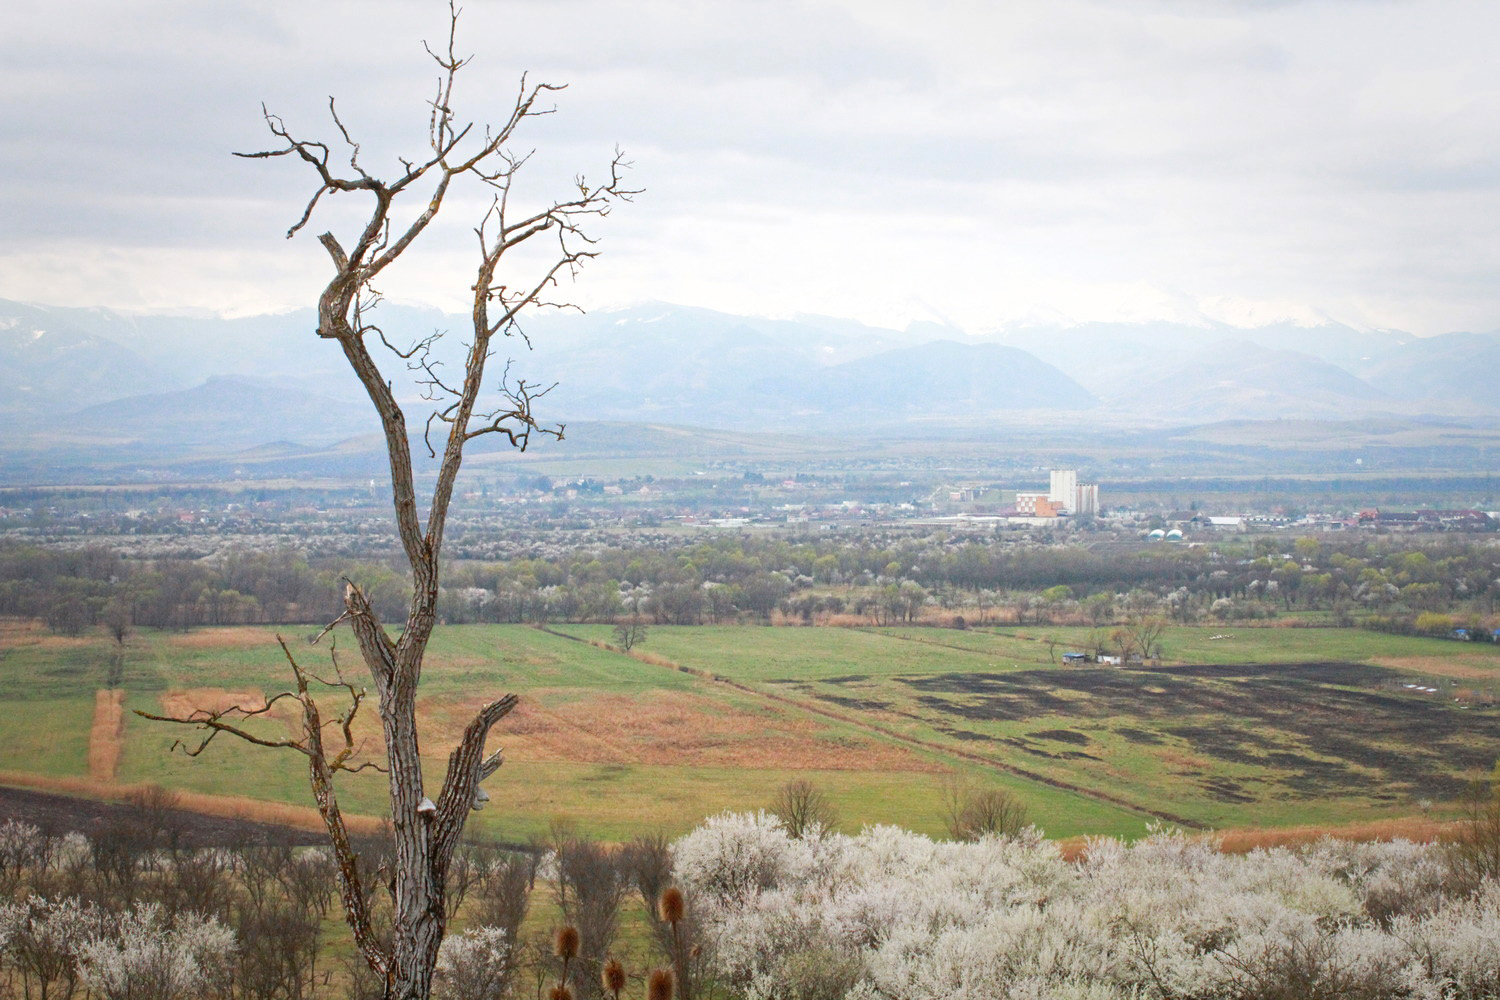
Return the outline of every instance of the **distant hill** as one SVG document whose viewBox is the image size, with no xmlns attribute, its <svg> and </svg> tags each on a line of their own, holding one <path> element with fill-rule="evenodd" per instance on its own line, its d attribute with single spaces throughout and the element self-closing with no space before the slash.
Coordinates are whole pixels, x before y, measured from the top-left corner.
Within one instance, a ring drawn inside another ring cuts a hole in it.
<svg viewBox="0 0 1500 1000">
<path fill-rule="evenodd" d="M 1163 357 L 1160 363 L 1117 382 L 1103 398 L 1116 410 L 1170 420 L 1298 419 L 1355 416 L 1368 413 L 1389 411 L 1398 404 L 1389 395 L 1335 365 L 1304 353 L 1274 350 L 1241 341 L 1224 341 L 1182 357 Z"/>
<path fill-rule="evenodd" d="M 1418 402 L 1435 412 L 1461 412 L 1456 404 L 1465 404 L 1477 412 L 1500 412 L 1500 390 L 1497 386 L 1497 374 L 1500 370 L 1500 334 L 1453 333 L 1434 337 L 1415 339 L 1377 355 L 1355 369 L 1372 385 L 1395 397 Z"/>
<path fill-rule="evenodd" d="M 79 328 L 52 310 L 0 301 L 0 413 L 14 415 L 41 412 L 65 412 L 86 402 L 117 398 L 174 386 L 178 383 L 150 360 L 115 342 Z"/>
<path fill-rule="evenodd" d="M 842 320 L 770 320 L 736 316 L 703 309 L 654 304 L 582 315 L 564 314 L 541 317 L 527 325 L 535 350 L 514 352 L 517 373 L 539 381 L 559 383 L 548 403 L 573 419 L 669 421 L 735 428 L 763 420 L 768 409 L 761 394 L 751 388 L 767 381 L 803 379 L 822 367 L 870 355 L 907 341 L 902 334 Z"/>
<path fill-rule="evenodd" d="M 158 450 L 211 448 L 215 451 L 262 446 L 272 442 L 295 442 L 301 446 L 329 444 L 370 429 L 372 419 L 365 408 L 319 395 L 305 381 L 237 376 L 218 376 L 189 389 L 135 396 L 85 407 L 74 412 L 43 437 L 106 441 Z"/>
<path fill-rule="evenodd" d="M 193 385 L 212 376 L 230 374 L 311 376 L 339 371 L 344 362 L 336 344 L 319 340 L 313 333 L 316 323 L 314 310 L 240 318 L 223 318 L 215 316 L 135 315 L 94 308 L 57 308 L 50 311 L 74 328 L 111 341 L 145 358 L 178 385 Z M 0 313 L 15 304 L 0 302 Z"/>
<path fill-rule="evenodd" d="M 1078 383 L 1054 367 L 1019 349 L 992 343 L 968 344 L 940 341 L 890 351 L 796 376 L 763 380 L 755 386 L 764 401 L 775 401 L 780 412 L 797 414 L 798 418 L 882 425 L 927 417 L 981 417 L 1003 411 L 1030 409 L 1079 410 L 1095 405 L 1095 398 Z"/>
<path fill-rule="evenodd" d="M 1087 410 L 1090 427 L 1156 426 L 1243 419 L 1336 419 L 1381 414 L 1466 418 L 1500 411 L 1490 374 L 1500 366 L 1500 335 L 1457 334 L 1423 339 L 1395 332 L 1362 332 L 1345 326 L 1232 328 L 1161 323 L 1029 327 L 976 338 L 937 323 L 915 323 L 902 332 L 829 317 L 757 318 L 658 303 L 581 314 L 543 313 L 525 323 L 534 351 L 519 338 L 499 342 L 491 368 L 493 388 L 511 359 L 510 378 L 555 388 L 536 405 L 542 421 L 593 425 L 599 443 L 610 425 L 710 428 L 726 433 L 829 435 L 849 440 L 898 432 L 931 435 L 991 434 L 998 421 L 1048 426 L 1052 413 Z M 293 450 L 326 450 L 335 442 L 376 430 L 366 399 L 335 344 L 315 337 L 312 310 L 247 318 L 129 315 L 102 309 L 45 308 L 0 301 L 0 446 L 10 451 L 65 447 L 80 455 L 256 448 L 286 441 Z M 452 365 L 463 348 L 467 318 L 385 303 L 375 318 L 398 346 L 437 330 L 452 331 L 438 350 Z M 399 397 L 418 405 L 418 389 L 399 362 L 390 367 Z M 621 443 L 638 444 L 630 430 Z"/>
<path fill-rule="evenodd" d="M 1075 326 L 1028 326 L 993 335 L 998 341 L 1025 349 L 1062 370 L 1097 394 L 1108 395 L 1124 376 L 1158 371 L 1185 356 L 1195 356 L 1229 339 L 1273 351 L 1296 351 L 1351 371 L 1362 361 L 1414 339 L 1411 335 L 1381 331 L 1362 331 L 1336 324 L 1307 328 L 1282 323 L 1255 328 L 1236 328 L 1220 324 L 1201 326 L 1160 322 L 1139 323 L 1092 323 Z"/>
</svg>

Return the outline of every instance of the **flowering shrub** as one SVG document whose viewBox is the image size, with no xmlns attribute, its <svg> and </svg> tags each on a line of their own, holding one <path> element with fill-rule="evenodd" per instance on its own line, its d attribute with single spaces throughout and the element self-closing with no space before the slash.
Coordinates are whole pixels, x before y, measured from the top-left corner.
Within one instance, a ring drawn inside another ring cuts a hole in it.
<svg viewBox="0 0 1500 1000">
<path fill-rule="evenodd" d="M 235 947 L 234 933 L 213 919 L 184 913 L 173 925 L 164 921 L 158 904 L 141 904 L 110 921 L 109 928 L 93 934 L 78 950 L 79 966 L 85 983 L 105 1000 L 187 1000 L 224 995 L 228 988 L 228 972 Z"/>
<path fill-rule="evenodd" d="M 512 948 L 503 929 L 494 927 L 477 927 L 445 939 L 441 947 L 436 968 L 434 995 L 441 1000 L 496 1000 L 503 996 L 513 970 Z"/>
<path fill-rule="evenodd" d="M 52 984 L 62 984 L 66 993 L 72 993 L 77 979 L 77 958 L 79 950 L 90 935 L 98 933 L 105 923 L 106 914 L 94 905 L 71 897 L 55 901 L 33 894 L 21 903 L 0 905 L 0 937 L 4 938 L 5 963 L 20 971 L 28 996 L 33 988 L 44 994 Z"/>
<path fill-rule="evenodd" d="M 961 998 L 1256 1000 L 1319 998 L 1445 1000 L 1500 997 L 1500 887 L 1490 882 L 1475 894 L 1449 888 L 1440 849 L 1406 843 L 1362 844 L 1327 841 L 1301 852 L 1279 849 L 1236 856 L 1221 854 L 1211 842 L 1159 831 L 1134 844 L 1094 840 L 1080 863 L 1068 863 L 1034 831 L 967 844 L 941 843 L 886 826 L 812 841 L 792 839 L 773 818 L 762 814 L 717 816 L 673 845 L 677 877 L 702 917 L 721 977 L 750 998 L 846 997 L 850 1000 L 945 1000 Z"/>
<path fill-rule="evenodd" d="M 721 996 L 741 1000 L 1464 1000 L 1500 999 L 1500 883 L 1455 866 L 1450 849 L 1406 843 L 1322 842 L 1307 848 L 1225 855 L 1210 841 L 1158 830 L 1139 842 L 1095 839 L 1075 863 L 1034 830 L 967 843 L 936 841 L 885 825 L 858 834 L 794 838 L 776 817 L 763 814 L 717 816 L 672 845 L 670 878 L 663 843 L 642 890 L 656 920 L 671 922 L 664 947 L 690 975 L 679 982 L 680 996 Z M 21 824 L 0 825 L 0 862 L 23 875 L 10 902 L 0 896 L 0 976 L 15 995 L 100 1000 L 287 1000 L 317 995 L 318 918 L 327 889 L 326 855 L 281 848 L 186 852 L 164 856 L 128 885 L 93 867 L 89 843 L 76 838 L 34 840 Z M 511 888 L 527 884 L 535 862 L 480 866 L 483 872 L 507 872 L 505 884 L 479 884 L 469 930 L 443 942 L 434 987 L 435 1000 L 498 1000 L 530 990 L 556 972 L 556 958 L 515 935 L 526 900 L 511 900 Z M 575 981 L 579 994 L 598 992 L 587 977 Z M 566 864 L 555 856 L 549 863 L 562 878 Z M 489 910 L 513 923 L 498 927 Z"/>
</svg>

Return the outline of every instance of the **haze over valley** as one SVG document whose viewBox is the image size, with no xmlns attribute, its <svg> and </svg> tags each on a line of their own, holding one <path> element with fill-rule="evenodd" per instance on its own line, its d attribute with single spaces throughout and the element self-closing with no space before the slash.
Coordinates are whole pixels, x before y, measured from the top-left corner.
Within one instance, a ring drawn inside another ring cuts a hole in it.
<svg viewBox="0 0 1500 1000">
<path fill-rule="evenodd" d="M 537 406 L 546 421 L 653 424 L 853 441 L 900 438 L 1077 439 L 1233 422 L 1250 438 L 1258 421 L 1271 443 L 1276 423 L 1314 420 L 1361 428 L 1397 425 L 1468 427 L 1481 434 L 1500 426 L 1500 400 L 1491 374 L 1500 368 L 1500 333 L 1457 333 L 1425 337 L 1336 326 L 1199 327 L 1162 323 L 1024 327 L 977 336 L 926 322 L 895 331 L 827 317 L 772 320 L 656 303 L 580 314 L 540 314 L 524 326 L 533 349 L 516 339 L 503 344 L 512 377 L 556 386 Z M 339 351 L 313 337 L 310 311 L 229 320 L 0 303 L 0 405 L 5 413 L 0 469 L 34 466 L 40 451 L 52 451 L 63 463 L 94 462 L 105 468 L 149 456 L 155 461 L 265 449 L 323 449 L 368 433 L 368 402 L 341 372 Z M 379 318 L 396 342 L 441 330 L 458 331 L 440 348 L 456 361 L 465 317 L 385 304 Z M 419 387 L 408 384 L 404 398 L 419 403 Z"/>
</svg>

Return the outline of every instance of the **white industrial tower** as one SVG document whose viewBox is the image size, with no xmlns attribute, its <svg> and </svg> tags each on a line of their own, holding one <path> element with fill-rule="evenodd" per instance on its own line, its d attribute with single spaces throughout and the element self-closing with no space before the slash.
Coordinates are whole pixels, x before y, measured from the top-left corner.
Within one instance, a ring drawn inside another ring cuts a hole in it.
<svg viewBox="0 0 1500 1000">
<path fill-rule="evenodd" d="M 1071 512 L 1076 509 L 1078 496 L 1077 491 L 1077 473 L 1073 470 L 1052 470 L 1050 474 L 1050 487 L 1048 495 L 1049 501 L 1062 507 Z"/>
</svg>

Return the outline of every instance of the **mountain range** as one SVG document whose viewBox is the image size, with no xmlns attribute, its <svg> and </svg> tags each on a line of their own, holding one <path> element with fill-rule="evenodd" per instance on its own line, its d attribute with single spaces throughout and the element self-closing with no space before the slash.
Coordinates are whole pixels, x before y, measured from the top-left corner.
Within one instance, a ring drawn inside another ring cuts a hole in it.
<svg viewBox="0 0 1500 1000">
<path fill-rule="evenodd" d="M 1500 394 L 1490 385 L 1500 365 L 1500 333 L 1456 333 L 1431 337 L 1337 326 L 1198 327 L 1163 323 L 1028 327 L 977 337 L 930 322 L 895 331 L 828 317 L 771 320 L 660 303 L 590 313 L 545 314 L 525 325 L 531 349 L 517 337 L 500 345 L 491 370 L 552 390 L 537 406 L 550 421 L 620 421 L 854 438 L 1022 426 L 1169 427 L 1229 420 L 1360 419 L 1382 416 L 1470 419 L 1500 416 Z M 138 455 L 258 448 L 279 442 L 319 448 L 375 430 L 368 403 L 334 343 L 317 339 L 311 310 L 239 319 L 125 314 L 103 309 L 42 307 L 0 300 L 0 445 L 6 452 L 77 451 Z M 380 308 L 380 323 L 395 344 L 450 329 L 433 358 L 456 365 L 463 347 L 464 318 L 387 303 Z M 408 377 L 397 391 L 419 407 L 419 387 Z"/>
</svg>

